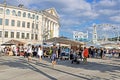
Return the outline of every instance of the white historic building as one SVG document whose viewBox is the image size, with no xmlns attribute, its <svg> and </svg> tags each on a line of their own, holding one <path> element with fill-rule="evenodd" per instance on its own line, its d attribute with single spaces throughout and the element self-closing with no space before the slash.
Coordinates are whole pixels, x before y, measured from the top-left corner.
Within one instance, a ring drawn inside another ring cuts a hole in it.
<svg viewBox="0 0 120 80">
<path fill-rule="evenodd" d="M 41 44 L 43 41 L 44 40 L 54 37 L 59 37 L 59 17 L 55 9 L 53 8 L 48 9 L 44 10 L 38 11 L 29 10 L 23 7 L 25 6 L 21 5 L 20 5 L 16 7 L 15 6 L 11 6 L 7 5 L 4 3 L 5 4 L 0 4 L 0 44 L 1 44 L 13 39 L 16 40 L 24 42 L 27 44 L 39 44 L 37 43 Z"/>
<path fill-rule="evenodd" d="M 77 41 L 83 41 L 83 42 L 88 40 L 88 32 L 86 33 L 75 31 L 73 33 L 73 39 Z"/>
</svg>

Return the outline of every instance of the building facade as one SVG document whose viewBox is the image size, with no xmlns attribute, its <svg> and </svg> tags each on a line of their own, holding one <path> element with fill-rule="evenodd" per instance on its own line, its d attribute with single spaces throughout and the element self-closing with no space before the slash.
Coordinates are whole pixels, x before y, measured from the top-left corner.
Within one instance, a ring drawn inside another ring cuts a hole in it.
<svg viewBox="0 0 120 80">
<path fill-rule="evenodd" d="M 73 39 L 77 41 L 80 41 L 84 42 L 88 41 L 88 32 L 86 33 L 75 31 L 73 33 Z"/>
<path fill-rule="evenodd" d="M 42 44 L 43 40 L 44 40 L 54 37 L 59 37 L 59 17 L 55 9 L 53 8 L 48 9 L 39 11 L 35 11 L 24 8 L 23 5 L 20 5 L 16 7 L 17 6 L 11 6 L 4 4 L 0 4 L 0 44 L 1 44 L 13 39 L 16 40 L 24 42 L 27 44 Z"/>
</svg>

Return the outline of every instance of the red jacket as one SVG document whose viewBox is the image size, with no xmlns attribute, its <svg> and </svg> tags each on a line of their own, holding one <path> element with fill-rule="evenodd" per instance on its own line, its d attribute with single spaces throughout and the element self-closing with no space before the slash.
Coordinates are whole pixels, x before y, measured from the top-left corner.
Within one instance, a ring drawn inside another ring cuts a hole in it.
<svg viewBox="0 0 120 80">
<path fill-rule="evenodd" d="M 88 51 L 87 47 L 84 51 L 83 55 L 86 59 L 88 56 Z"/>
</svg>

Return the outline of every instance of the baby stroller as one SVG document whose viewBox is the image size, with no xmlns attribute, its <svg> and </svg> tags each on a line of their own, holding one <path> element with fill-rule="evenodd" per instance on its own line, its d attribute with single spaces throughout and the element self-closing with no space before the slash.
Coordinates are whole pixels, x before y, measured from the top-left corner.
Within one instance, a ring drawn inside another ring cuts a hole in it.
<svg viewBox="0 0 120 80">
<path fill-rule="evenodd" d="M 74 55 L 73 56 L 73 60 L 72 58 L 71 64 L 75 63 L 78 64 L 79 64 L 81 59 L 80 60 L 80 55 L 76 54 Z"/>
</svg>

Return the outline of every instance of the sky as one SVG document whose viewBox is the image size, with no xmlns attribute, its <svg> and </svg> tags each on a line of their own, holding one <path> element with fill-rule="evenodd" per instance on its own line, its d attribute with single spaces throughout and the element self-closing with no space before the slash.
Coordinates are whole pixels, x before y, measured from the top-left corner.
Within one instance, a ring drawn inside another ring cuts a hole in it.
<svg viewBox="0 0 120 80">
<path fill-rule="evenodd" d="M 120 34 L 120 0 L 6 0 L 7 2 L 7 4 L 16 6 L 20 4 L 23 4 L 26 8 L 34 10 L 42 10 L 50 8 L 55 8 L 59 16 L 60 20 L 60 36 L 62 36 L 67 37 L 72 39 L 73 37 L 73 31 L 84 32 L 85 34 L 88 30 L 89 36 L 89 38 L 92 38 L 93 24 L 96 24 L 97 26 L 97 32 L 99 36 L 97 37 L 104 37 L 104 35 L 109 36 L 107 37 L 117 36 L 115 35 Z M 0 0 L 0 3 L 3 3 L 4 0 Z"/>
</svg>

